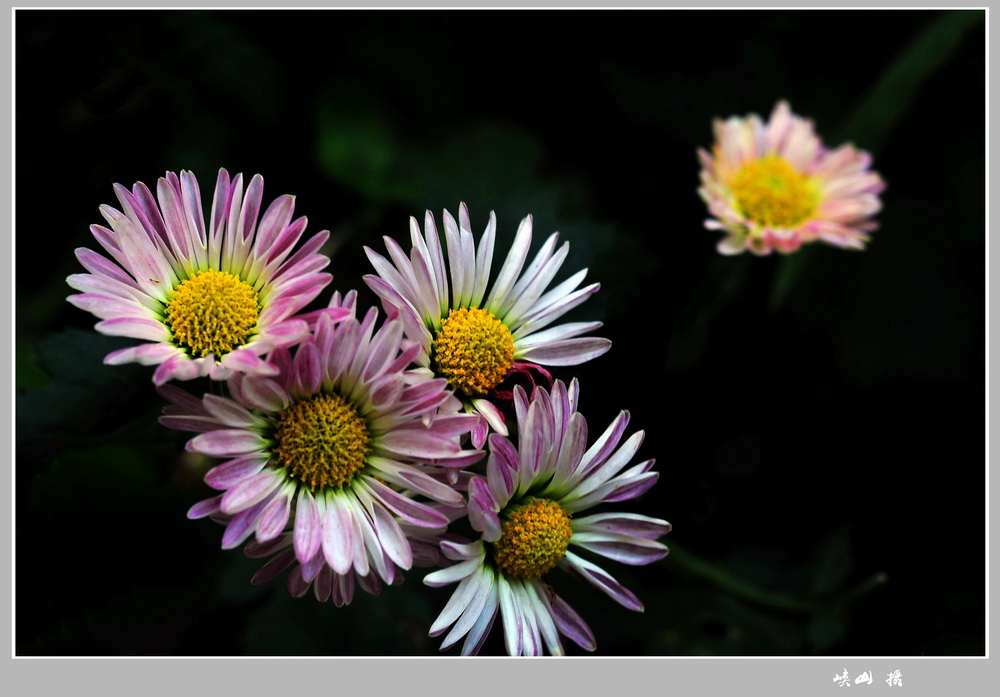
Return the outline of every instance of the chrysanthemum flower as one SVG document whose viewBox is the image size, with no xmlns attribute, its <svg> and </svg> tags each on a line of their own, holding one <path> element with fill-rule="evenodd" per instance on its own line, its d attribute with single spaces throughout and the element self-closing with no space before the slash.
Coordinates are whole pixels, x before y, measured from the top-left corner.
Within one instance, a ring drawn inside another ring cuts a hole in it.
<svg viewBox="0 0 1000 697">
<path fill-rule="evenodd" d="M 273 201 L 257 224 L 262 202 L 263 178 L 254 175 L 244 195 L 242 174 L 232 179 L 223 168 L 219 173 L 212 202 L 209 224 L 205 224 L 199 186 L 192 172 L 168 173 L 156 185 L 156 199 L 145 185 L 137 182 L 131 192 L 118 184 L 114 186 L 122 211 L 105 204 L 99 209 L 111 227 L 91 226 L 92 233 L 112 260 L 87 248 L 76 249 L 76 256 L 89 273 L 70 275 L 67 284 L 83 293 L 68 297 L 69 302 L 103 320 L 94 327 L 103 334 L 131 337 L 149 342 L 110 353 L 104 360 L 109 364 L 138 363 L 158 366 L 153 377 L 156 384 L 205 376 L 221 381 L 236 373 L 271 373 L 273 368 L 261 357 L 277 347 L 291 346 L 309 335 L 307 323 L 292 316 L 312 300 L 332 280 L 330 274 L 320 272 L 330 260 L 317 252 L 330 234 L 325 230 L 310 238 L 295 254 L 291 252 L 305 231 L 306 217 L 293 220 L 294 197 L 286 194 Z"/>
<path fill-rule="evenodd" d="M 713 218 L 704 222 L 707 229 L 724 231 L 727 235 L 718 245 L 718 252 L 729 255 L 739 254 L 746 250 L 765 256 L 775 250 L 784 253 L 795 252 L 802 244 L 818 241 L 845 248 L 863 249 L 876 225 L 870 218 L 881 209 L 879 194 L 884 188 L 882 177 L 870 170 L 871 156 L 848 143 L 833 150 L 827 149 L 815 133 L 812 122 L 794 115 L 786 102 L 782 101 L 775 106 L 767 125 L 755 114 L 714 121 L 715 142 L 711 154 L 699 148 L 698 154 L 702 165 L 700 194 Z"/>
<path fill-rule="evenodd" d="M 223 493 L 193 506 L 188 517 L 228 516 L 222 548 L 233 549 L 252 536 L 261 544 L 280 537 L 290 524 L 295 559 L 318 573 L 325 563 L 337 575 L 354 574 L 363 579 L 375 572 L 386 584 L 395 581 L 396 569 L 410 569 L 414 553 L 396 517 L 418 527 L 441 528 L 449 519 L 419 496 L 451 506 L 463 506 L 463 496 L 434 476 L 438 467 L 463 467 L 481 458 L 483 452 L 463 450 L 458 442 L 476 422 L 475 416 L 460 413 L 444 379 L 426 380 L 405 372 L 418 348 L 403 348 L 401 323 L 387 320 L 376 332 L 374 308 L 359 322 L 353 315 L 354 293 L 342 305 L 353 314 L 337 322 L 331 313 L 319 314 L 312 338 L 299 345 L 293 357 L 287 349 L 276 349 L 268 358 L 277 371 L 275 377 L 234 375 L 228 383 L 232 398 L 209 395 L 199 399 L 170 384 L 159 389 L 171 403 L 160 422 L 171 428 L 202 432 L 187 443 L 188 450 L 228 460 L 207 472 L 205 482 Z"/>
<path fill-rule="evenodd" d="M 484 444 L 489 425 L 502 435 L 507 433 L 500 413 L 487 398 L 518 363 L 558 366 L 577 365 L 605 353 L 611 347 L 608 339 L 579 336 L 602 326 L 602 322 L 573 322 L 545 328 L 600 289 L 597 283 L 578 289 L 586 274 L 585 268 L 546 292 L 569 252 L 568 242 L 557 248 L 558 233 L 551 234 L 526 269 L 525 265 L 532 239 L 532 216 L 523 218 L 510 251 L 487 294 L 494 251 L 496 222 L 493 212 L 476 249 L 466 206 L 461 203 L 458 224 L 448 211 L 443 212 L 448 263 L 447 267 L 433 214 L 426 212 L 423 234 L 415 218 L 410 220 L 412 250 L 409 257 L 392 238 L 384 238 L 391 261 L 366 247 L 366 252 L 378 275 L 365 275 L 365 281 L 382 300 L 387 311 L 394 307 L 404 324 L 406 335 L 420 346 L 417 364 L 446 379 L 469 408 L 484 417 L 473 438 L 477 448 Z"/>
<path fill-rule="evenodd" d="M 441 541 L 441 551 L 456 564 L 429 574 L 423 582 L 436 587 L 458 582 L 457 588 L 431 628 L 431 637 L 450 629 L 441 648 L 448 648 L 464 636 L 463 655 L 478 653 L 499 611 L 502 619 L 506 649 L 510 655 L 541 655 L 545 646 L 552 655 L 563 654 L 560 633 L 587 650 L 595 649 L 594 636 L 582 618 L 552 590 L 546 574 L 557 566 L 584 579 L 630 610 L 643 611 L 640 600 L 600 567 L 569 550 L 572 546 L 630 565 L 648 564 L 667 555 L 667 548 L 655 540 L 671 529 L 666 521 L 637 514 L 607 512 L 575 517 L 580 513 L 604 502 L 624 501 L 643 494 L 659 476 L 650 470 L 654 460 L 646 460 L 624 471 L 644 438 L 640 430 L 618 447 L 630 418 L 622 411 L 601 437 L 587 450 L 587 423 L 577 409 L 579 387 L 575 380 L 567 387 L 557 380 L 550 393 L 538 388 L 529 405 L 524 389 L 514 388 L 519 440 L 517 449 L 503 435 L 491 434 L 486 477 L 474 477 L 469 483 L 469 521 L 481 538 L 468 544 Z"/>
</svg>

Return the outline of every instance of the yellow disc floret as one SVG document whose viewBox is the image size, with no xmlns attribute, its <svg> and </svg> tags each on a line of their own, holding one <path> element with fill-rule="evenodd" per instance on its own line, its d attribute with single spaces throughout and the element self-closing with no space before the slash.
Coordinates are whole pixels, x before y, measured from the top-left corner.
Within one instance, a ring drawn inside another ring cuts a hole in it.
<svg viewBox="0 0 1000 697">
<path fill-rule="evenodd" d="M 729 185 L 740 211 L 745 217 L 763 226 L 782 228 L 794 227 L 804 222 L 815 214 L 820 198 L 819 187 L 813 179 L 795 169 L 788 161 L 772 152 L 757 159 L 748 161 L 736 172 Z"/>
<path fill-rule="evenodd" d="M 372 451 L 371 438 L 366 421 L 360 415 L 355 406 L 337 394 L 323 394 L 306 401 L 297 403 L 280 413 L 276 420 L 274 453 L 279 464 L 286 468 L 288 475 L 313 489 L 341 488 L 352 480 L 356 473 L 364 467 L 367 457 Z"/>
<path fill-rule="evenodd" d="M 479 308 L 462 308 L 450 311 L 448 317 L 444 319 L 433 343 L 434 361 L 438 373 L 448 379 L 450 383 L 470 396 L 485 394 L 498 385 L 508 373 L 514 362 L 514 344 L 510 329 L 490 312 Z"/>
<path fill-rule="evenodd" d="M 527 497 L 524 501 L 503 516 L 500 538 L 493 545 L 493 556 L 500 569 L 511 576 L 523 579 L 537 578 L 551 570 L 566 553 L 572 532 L 569 515 L 557 502 L 542 498 Z"/>
<path fill-rule="evenodd" d="M 192 277 L 181 282 L 173 290 L 173 296 L 165 308 L 165 320 L 172 332 L 174 342 L 197 358 L 212 354 L 219 358 L 247 343 L 258 321 L 260 308 L 256 291 L 236 275 L 215 270 L 197 271 Z"/>
</svg>

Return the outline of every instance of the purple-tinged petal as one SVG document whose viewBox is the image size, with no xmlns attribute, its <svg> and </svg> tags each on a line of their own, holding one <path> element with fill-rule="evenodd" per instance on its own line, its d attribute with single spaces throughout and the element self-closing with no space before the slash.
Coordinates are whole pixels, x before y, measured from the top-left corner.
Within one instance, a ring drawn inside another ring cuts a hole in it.
<svg viewBox="0 0 1000 697">
<path fill-rule="evenodd" d="M 216 418 L 221 424 L 230 428 L 248 428 L 258 423 L 258 419 L 246 409 L 229 399 L 215 395 L 209 394 L 203 397 L 206 410 Z"/>
<path fill-rule="evenodd" d="M 157 392 L 165 399 L 170 402 L 171 406 L 165 408 L 164 413 L 169 409 L 171 415 L 177 415 L 188 414 L 206 416 L 210 416 L 202 400 L 185 390 L 174 385 L 161 385 L 156 387 Z"/>
<path fill-rule="evenodd" d="M 412 551 L 408 540 L 399 525 L 386 509 L 379 506 L 373 507 L 375 528 L 382 549 L 396 565 L 405 570 L 411 568 L 413 561 Z"/>
<path fill-rule="evenodd" d="M 511 586 L 504 574 L 498 573 L 496 577 L 501 615 L 503 625 L 505 645 L 508 655 L 513 656 L 520 656 L 522 652 L 523 619 Z"/>
<path fill-rule="evenodd" d="M 464 505 L 465 501 L 461 494 L 451 487 L 435 479 L 412 465 L 401 464 L 387 459 L 370 455 L 368 463 L 381 479 L 406 489 L 411 489 L 443 504 L 459 507 Z"/>
<path fill-rule="evenodd" d="M 322 523 L 317 503 L 311 493 L 303 491 L 298 495 L 294 525 L 294 546 L 298 560 L 303 563 L 316 556 L 321 546 L 322 532 Z"/>
<path fill-rule="evenodd" d="M 405 383 L 402 374 L 398 373 L 382 375 L 371 387 L 369 398 L 373 406 L 379 410 L 387 410 L 393 407 L 399 400 L 405 387 Z"/>
<path fill-rule="evenodd" d="M 452 440 L 432 432 L 423 432 L 407 430 L 398 430 L 380 435 L 377 443 L 378 447 L 393 453 L 420 461 L 433 460 L 453 456 L 460 453 L 460 447 Z"/>
<path fill-rule="evenodd" d="M 521 221 L 514 240 L 489 294 L 485 305 L 488 310 L 497 307 L 502 304 L 513 287 L 522 268 L 531 244 L 533 218 L 530 214 Z"/>
<path fill-rule="evenodd" d="M 150 314 L 149 309 L 134 300 L 91 293 L 69 295 L 66 300 L 76 307 L 90 313 L 103 320 L 118 318 L 148 319 Z"/>
<path fill-rule="evenodd" d="M 600 356 L 610 350 L 612 344 L 608 339 L 593 337 L 585 337 L 560 340 L 521 351 L 516 354 L 516 358 L 530 361 L 549 366 L 575 366 Z"/>
<path fill-rule="evenodd" d="M 585 454 L 578 474 L 582 475 L 592 468 L 600 465 L 618 445 L 630 420 L 630 413 L 622 410 L 615 419 Z"/>
<path fill-rule="evenodd" d="M 286 391 L 274 381 L 266 378 L 248 377 L 240 382 L 241 395 L 245 398 L 249 405 L 266 412 L 277 413 L 288 407 L 291 401 Z"/>
<path fill-rule="evenodd" d="M 495 613 L 498 602 L 494 574 L 489 570 L 485 569 L 481 575 L 481 582 L 476 586 L 473 594 L 467 604 L 466 608 L 442 643 L 442 648 L 450 646 L 468 633 L 479 621 L 480 617 L 488 606 L 492 608 L 491 612 Z"/>
<path fill-rule="evenodd" d="M 324 566 L 321 570 L 313 585 L 314 590 L 314 594 L 317 600 L 321 602 L 326 602 L 331 596 L 335 576 L 328 566 Z"/>
<path fill-rule="evenodd" d="M 331 593 L 333 603 L 338 607 L 343 607 L 351 602 L 354 594 L 355 577 L 352 573 L 347 575 L 335 577 Z M 378 594 L 378 589 L 369 591 L 374 595 Z M 359 582 L 359 585 L 365 586 Z"/>
<path fill-rule="evenodd" d="M 217 513 L 221 511 L 220 505 L 222 498 L 221 494 L 202 501 L 192 506 L 187 513 L 188 519 L 200 519 Z"/>
<path fill-rule="evenodd" d="M 499 609 L 499 601 L 498 592 L 494 591 L 487 596 L 487 602 L 479 614 L 477 621 L 469 631 L 461 651 L 462 656 L 477 655 L 493 625 Z"/>
<path fill-rule="evenodd" d="M 318 394 L 323 381 L 323 374 L 321 358 L 315 345 L 311 343 L 305 343 L 300 345 L 294 359 L 293 393 L 300 398 Z"/>
<path fill-rule="evenodd" d="M 490 455 L 487 465 L 487 476 L 494 498 L 501 506 L 506 505 L 515 491 L 517 482 L 516 477 L 519 466 L 518 452 L 507 438 L 494 434 L 490 439 Z"/>
<path fill-rule="evenodd" d="M 222 549 L 232 549 L 240 545 L 253 533 L 257 518 L 267 503 L 266 499 L 238 513 L 228 525 L 223 536 L 222 543 Z"/>
<path fill-rule="evenodd" d="M 256 527 L 256 538 L 262 542 L 276 538 L 282 533 L 288 521 L 290 513 L 291 492 L 283 492 L 272 499 L 262 512 Z"/>
<path fill-rule="evenodd" d="M 485 443 L 490 432 L 488 421 L 480 415 L 471 433 L 471 438 L 473 446 L 477 449 L 481 449 Z"/>
<path fill-rule="evenodd" d="M 208 432 L 217 429 L 219 426 L 218 422 L 212 417 L 194 416 L 169 416 L 163 416 L 158 419 L 161 425 L 171 429 L 183 431 Z"/>
<path fill-rule="evenodd" d="M 483 477 L 475 477 L 470 481 L 469 488 L 468 516 L 470 523 L 474 529 L 482 533 L 483 539 L 488 542 L 496 542 L 501 536 L 501 524 L 498 514 L 500 506 L 494 497 L 488 484 Z"/>
<path fill-rule="evenodd" d="M 442 551 L 447 559 L 454 561 L 463 560 L 470 557 L 485 558 L 485 549 L 481 541 L 468 542 L 464 543 L 453 539 L 441 539 L 440 546 Z"/>
<path fill-rule="evenodd" d="M 135 362 L 144 365 L 158 365 L 174 357 L 183 358 L 183 352 L 176 346 L 161 343 L 151 344 L 147 343 L 122 349 L 109 353 L 104 359 L 104 363 L 108 365 L 117 365 Z"/>
<path fill-rule="evenodd" d="M 168 342 L 171 337 L 170 331 L 159 321 L 145 318 L 125 317 L 100 321 L 95 325 L 95 329 L 102 334 L 114 336 L 122 336 L 153 341 Z"/>
<path fill-rule="evenodd" d="M 277 371 L 268 363 L 260 358 L 255 352 L 246 348 L 240 348 L 232 351 L 223 356 L 220 362 L 222 366 L 230 370 L 250 375 L 254 374 L 264 376 L 271 376 L 275 375 Z"/>
<path fill-rule="evenodd" d="M 628 481 L 617 482 L 612 491 L 602 497 L 602 501 L 610 503 L 619 502 L 636 498 L 643 494 L 654 485 L 659 476 L 659 472 L 649 472 Z"/>
<path fill-rule="evenodd" d="M 633 538 L 616 533 L 578 532 L 574 531 L 570 543 L 588 550 L 594 553 L 628 565 L 643 565 L 651 563 L 665 557 L 669 550 L 663 545 L 655 541 L 639 538 Z"/>
<path fill-rule="evenodd" d="M 654 540 L 670 532 L 672 526 L 667 521 L 638 514 L 628 513 L 608 512 L 573 519 L 573 530 L 586 531 L 601 531 Z"/>
<path fill-rule="evenodd" d="M 294 561 L 294 555 L 293 550 L 289 548 L 276 556 L 269 561 L 255 573 L 251 580 L 251 584 L 257 585 L 263 584 L 271 580 L 291 565 Z"/>
<path fill-rule="evenodd" d="M 304 581 L 311 582 L 319 575 L 323 568 L 328 568 L 325 560 L 322 555 L 318 554 L 302 564 L 302 577 Z"/>
<path fill-rule="evenodd" d="M 271 540 L 263 542 L 256 539 L 250 540 L 244 548 L 245 555 L 250 558 L 263 558 L 270 557 L 286 548 L 291 549 L 291 543 L 289 534 L 283 534 Z"/>
<path fill-rule="evenodd" d="M 508 432 L 503 415 L 492 403 L 485 399 L 473 399 L 472 403 L 477 412 L 485 419 L 494 432 L 504 436 L 508 435 Z"/>
<path fill-rule="evenodd" d="M 267 443 L 263 438 L 257 434 L 243 429 L 223 429 L 197 436 L 188 443 L 190 449 L 201 454 L 218 457 L 232 457 L 261 451 Z"/>
<path fill-rule="evenodd" d="M 283 482 L 283 476 L 271 470 L 266 470 L 255 475 L 250 476 L 244 479 L 223 495 L 221 508 L 224 513 L 235 514 L 252 506 L 264 500 Z"/>
<path fill-rule="evenodd" d="M 644 606 L 633 593 L 623 586 L 609 574 L 597 566 L 571 552 L 567 552 L 558 565 L 573 574 L 579 576 L 606 594 L 611 598 L 628 609 L 639 612 L 643 612 Z"/>
<path fill-rule="evenodd" d="M 276 347 L 288 347 L 293 346 L 308 338 L 309 334 L 309 326 L 305 321 L 295 318 L 291 318 L 268 326 L 263 337 L 271 344 Z"/>
<path fill-rule="evenodd" d="M 487 569 L 480 567 L 463 578 L 432 625 L 429 631 L 429 636 L 438 636 L 461 617 L 468 609 L 470 604 L 477 592 L 486 582 L 485 575 L 490 573 Z M 447 648 L 448 644 L 442 646 L 442 649 Z"/>
<path fill-rule="evenodd" d="M 578 613 L 561 598 L 553 594 L 550 600 L 550 607 L 552 611 L 552 616 L 560 632 L 583 649 L 591 652 L 596 650 L 596 640 L 590 628 Z"/>
<path fill-rule="evenodd" d="M 433 528 L 447 526 L 449 522 L 446 516 L 437 511 L 394 491 L 371 477 L 363 477 L 362 483 L 374 497 L 390 510 L 398 515 L 405 521 L 418 527 Z"/>
<path fill-rule="evenodd" d="M 215 489 L 224 491 L 230 489 L 239 483 L 259 473 L 268 462 L 269 456 L 261 454 L 254 454 L 244 456 L 228 461 L 213 468 L 207 472 L 204 478 L 205 483 Z"/>
<path fill-rule="evenodd" d="M 302 597 L 309 590 L 311 583 L 304 580 L 301 566 L 296 566 L 289 575 L 288 580 L 288 588 L 291 596 L 297 598 Z"/>
<path fill-rule="evenodd" d="M 353 560 L 351 555 L 353 542 L 352 537 L 354 526 L 350 518 L 352 514 L 347 504 L 339 500 L 339 496 L 327 496 L 327 507 L 322 520 L 322 539 L 321 544 L 325 558 L 335 572 L 339 574 L 345 574 L 350 570 Z"/>
<path fill-rule="evenodd" d="M 401 322 L 392 321 L 386 322 L 374 337 L 368 348 L 368 356 L 362 374 L 362 379 L 367 382 L 372 380 L 383 371 L 388 364 L 393 360 L 399 351 L 400 344 L 403 334 L 403 326 Z"/>
</svg>

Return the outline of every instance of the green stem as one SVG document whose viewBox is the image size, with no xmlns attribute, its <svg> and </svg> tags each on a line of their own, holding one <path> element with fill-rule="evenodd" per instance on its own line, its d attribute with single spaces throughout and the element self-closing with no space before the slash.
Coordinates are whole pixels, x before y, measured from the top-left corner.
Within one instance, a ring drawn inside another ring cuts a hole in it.
<svg viewBox="0 0 1000 697">
<path fill-rule="evenodd" d="M 695 556 L 675 543 L 670 543 L 670 555 L 663 561 L 681 567 L 685 570 L 707 580 L 721 588 L 734 594 L 762 604 L 794 612 L 813 613 L 816 608 L 814 604 L 788 595 L 763 589 L 733 575 L 721 568 Z"/>
<path fill-rule="evenodd" d="M 670 555 L 659 563 L 663 565 L 669 564 L 680 567 L 692 574 L 700 577 L 733 594 L 761 604 L 793 612 L 813 614 L 824 608 L 846 604 L 884 584 L 889 580 L 885 572 L 876 572 L 852 588 L 832 596 L 814 600 L 805 600 L 786 594 L 763 589 L 736 576 L 722 568 L 697 557 L 675 543 L 670 543 Z"/>
<path fill-rule="evenodd" d="M 797 253 L 779 258 L 777 267 L 774 272 L 772 288 L 768 303 L 768 311 L 773 314 L 781 308 L 798 278 L 810 255 L 808 250 L 800 249 Z"/>
</svg>

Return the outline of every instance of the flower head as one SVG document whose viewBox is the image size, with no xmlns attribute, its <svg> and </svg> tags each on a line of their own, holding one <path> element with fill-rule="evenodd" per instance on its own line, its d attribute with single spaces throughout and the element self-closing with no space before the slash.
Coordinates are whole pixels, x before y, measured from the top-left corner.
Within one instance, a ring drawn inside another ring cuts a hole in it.
<svg viewBox="0 0 1000 697">
<path fill-rule="evenodd" d="M 205 395 L 201 400 L 171 385 L 161 386 L 161 393 L 171 401 L 160 422 L 171 428 L 202 432 L 186 445 L 190 451 L 227 460 L 207 472 L 205 482 L 223 493 L 193 506 L 188 517 L 221 516 L 226 525 L 221 546 L 232 549 L 253 536 L 258 544 L 285 536 L 303 570 L 301 580 L 308 585 L 325 566 L 333 576 L 354 575 L 372 585 L 373 573 L 388 584 L 413 563 L 413 549 L 397 518 L 410 525 L 436 529 L 446 526 L 450 519 L 420 497 L 451 506 L 463 506 L 463 496 L 438 478 L 442 467 L 461 468 L 481 458 L 483 452 L 463 450 L 457 442 L 471 429 L 477 418 L 459 412 L 444 379 L 428 380 L 405 370 L 418 349 L 404 348 L 401 323 L 388 320 L 376 331 L 374 308 L 360 321 L 353 316 L 354 293 L 341 302 L 335 293 L 333 309 L 347 309 L 349 317 L 330 311 L 318 314 L 313 335 L 292 353 L 277 348 L 268 358 L 276 370 L 275 376 L 233 376 L 228 383 L 232 398 Z"/>
<path fill-rule="evenodd" d="M 517 447 L 500 434 L 491 435 L 486 477 L 471 477 L 469 483 L 469 521 L 481 538 L 466 544 L 443 539 L 440 549 L 455 565 L 430 573 L 423 582 L 432 586 L 459 584 L 430 630 L 433 637 L 451 628 L 441 648 L 446 648 L 465 636 L 462 654 L 477 654 L 499 611 L 503 624 L 506 649 L 510 655 L 540 655 L 545 647 L 552 655 L 563 654 L 560 633 L 588 651 L 595 648 L 594 636 L 581 617 L 552 590 L 546 575 L 557 566 L 584 579 L 625 607 L 639 612 L 644 608 L 639 599 L 598 566 L 572 551 L 577 548 L 631 565 L 646 564 L 666 556 L 667 548 L 655 540 L 671 529 L 666 521 L 637 514 L 608 512 L 578 516 L 599 503 L 629 500 L 645 492 L 658 478 L 651 459 L 625 469 L 644 438 L 641 430 L 619 446 L 630 416 L 623 411 L 596 442 L 587 449 L 587 423 L 577 410 L 578 384 L 555 382 L 550 393 L 539 388 L 530 402 L 521 387 L 514 388 L 519 440 Z"/>
<path fill-rule="evenodd" d="M 499 384 L 521 364 L 560 366 L 579 364 L 605 353 L 610 347 L 608 339 L 579 336 L 602 326 L 600 322 L 577 322 L 548 326 L 599 289 L 596 283 L 578 289 L 586 274 L 586 268 L 547 291 L 568 253 L 568 242 L 557 248 L 558 233 L 550 235 L 529 265 L 525 267 L 532 238 L 532 217 L 523 218 L 510 250 L 491 287 L 489 283 L 495 242 L 496 220 L 493 212 L 476 248 L 466 206 L 461 203 L 458 223 L 447 210 L 444 215 L 447 266 L 433 215 L 427 211 L 423 233 L 415 219 L 410 220 L 412 250 L 409 257 L 392 238 L 384 239 L 391 261 L 366 247 L 366 252 L 378 275 L 367 275 L 364 280 L 381 299 L 386 310 L 398 312 L 407 336 L 420 346 L 416 363 L 449 383 L 470 410 L 475 410 L 484 418 L 474 436 L 477 448 L 484 443 L 490 425 L 497 433 L 507 433 L 497 408 L 487 399 Z"/>
<path fill-rule="evenodd" d="M 833 150 L 826 149 L 814 131 L 812 122 L 794 115 L 786 102 L 781 101 L 775 107 L 766 125 L 755 115 L 714 121 L 716 141 L 710 154 L 704 150 L 697 151 L 702 165 L 700 194 L 713 218 L 705 222 L 706 229 L 725 231 L 727 236 L 717 246 L 722 254 L 739 254 L 746 250 L 765 256 L 775 250 L 784 253 L 795 252 L 802 244 L 818 241 L 845 248 L 863 249 L 876 225 L 870 218 L 881 209 L 879 194 L 884 188 L 882 177 L 870 170 L 871 156 L 848 143 Z"/>
<path fill-rule="evenodd" d="M 293 220 L 294 197 L 286 195 L 274 200 L 257 223 L 263 195 L 263 180 L 258 174 L 251 179 L 244 194 L 242 174 L 231 177 L 223 168 L 217 178 L 209 220 L 206 226 L 198 183 L 192 172 L 168 173 L 157 182 L 156 198 L 144 184 L 136 183 L 131 192 L 117 183 L 114 188 L 122 210 L 104 204 L 100 209 L 111 229 L 95 224 L 90 229 L 111 259 L 84 247 L 75 252 L 88 273 L 68 276 L 67 283 L 80 292 L 67 300 L 101 319 L 95 329 L 104 334 L 130 337 L 148 342 L 110 353 L 104 360 L 108 364 L 139 363 L 158 366 L 153 377 L 156 384 L 205 376 L 222 381 L 235 373 L 272 374 L 274 369 L 261 357 L 276 348 L 293 345 L 309 334 L 307 323 L 292 316 L 315 298 L 332 277 L 321 271 L 330 260 L 317 252 L 329 236 L 322 230 L 292 254 L 307 225 L 304 217 Z"/>
</svg>

